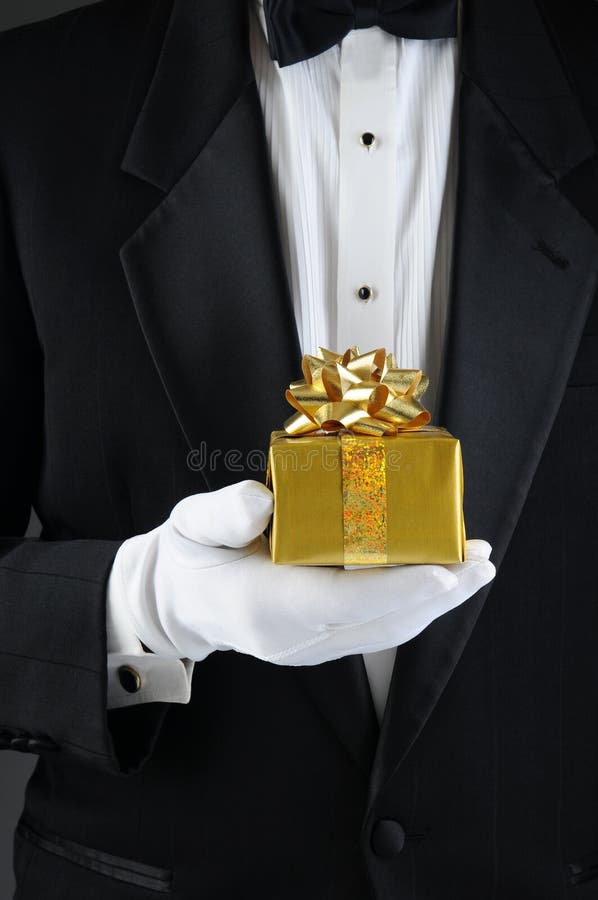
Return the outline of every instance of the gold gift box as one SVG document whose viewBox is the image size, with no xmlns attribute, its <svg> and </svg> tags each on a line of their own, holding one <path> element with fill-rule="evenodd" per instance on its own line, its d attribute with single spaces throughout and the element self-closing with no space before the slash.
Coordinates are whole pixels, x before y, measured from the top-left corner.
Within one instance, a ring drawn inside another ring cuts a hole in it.
<svg viewBox="0 0 598 900">
<path fill-rule="evenodd" d="M 463 561 L 465 557 L 465 530 L 463 514 L 463 472 L 460 442 L 444 428 L 427 425 L 418 429 L 381 437 L 338 431 L 327 434 L 314 433 L 292 438 L 287 431 L 272 432 L 269 452 L 267 482 L 274 494 L 274 511 L 269 534 L 272 558 L 275 563 L 302 565 L 363 565 L 432 563 L 445 564 Z"/>
</svg>

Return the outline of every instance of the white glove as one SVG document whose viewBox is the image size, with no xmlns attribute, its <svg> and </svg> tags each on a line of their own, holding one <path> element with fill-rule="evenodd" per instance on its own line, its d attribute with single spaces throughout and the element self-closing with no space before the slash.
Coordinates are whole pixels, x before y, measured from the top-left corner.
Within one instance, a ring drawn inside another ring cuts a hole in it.
<svg viewBox="0 0 598 900">
<path fill-rule="evenodd" d="M 495 567 L 488 559 L 492 547 L 484 540 L 467 541 L 466 562 L 450 565 L 405 565 L 347 570 L 341 567 L 280 566 L 272 563 L 264 534 L 273 509 L 273 494 L 259 482 L 245 481 L 214 492 L 189 496 L 176 505 L 167 521 L 150 532 L 126 540 L 117 552 L 110 580 L 119 602 L 125 605 L 139 639 L 159 656 L 201 660 L 214 650 L 234 650 L 273 663 L 289 665 L 314 665 L 348 655 L 371 652 L 396 646 L 412 639 L 436 618 L 469 598 L 494 577 Z"/>
</svg>

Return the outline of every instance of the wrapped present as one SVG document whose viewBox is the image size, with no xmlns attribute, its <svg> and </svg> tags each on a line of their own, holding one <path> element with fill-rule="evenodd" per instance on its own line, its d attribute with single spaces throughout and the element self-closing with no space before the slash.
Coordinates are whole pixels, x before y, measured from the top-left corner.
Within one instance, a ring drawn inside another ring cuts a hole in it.
<svg viewBox="0 0 598 900">
<path fill-rule="evenodd" d="M 273 562 L 300 565 L 373 565 L 407 563 L 447 564 L 464 560 L 463 477 L 460 442 L 445 429 L 430 425 L 430 414 L 419 402 L 429 383 L 421 370 L 398 369 L 393 356 L 381 348 L 362 355 L 355 346 L 342 355 L 320 349 L 320 356 L 304 356 L 302 364 L 304 378 L 290 385 L 286 397 L 296 411 L 284 424 L 284 429 L 272 433 L 269 451 L 267 481 L 274 494 L 274 509 L 269 535 Z"/>
</svg>

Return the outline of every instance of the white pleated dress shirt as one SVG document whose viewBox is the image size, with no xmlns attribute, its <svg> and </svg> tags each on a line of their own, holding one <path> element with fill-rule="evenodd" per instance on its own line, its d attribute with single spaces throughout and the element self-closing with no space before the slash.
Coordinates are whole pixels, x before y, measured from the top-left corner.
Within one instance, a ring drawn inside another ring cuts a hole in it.
<svg viewBox="0 0 598 900">
<path fill-rule="evenodd" d="M 340 352 L 356 344 L 364 351 L 382 346 L 395 353 L 400 368 L 421 368 L 431 380 L 423 401 L 434 416 L 446 329 L 456 190 L 456 110 L 459 39 L 418 40 L 399 38 L 376 26 L 349 32 L 342 41 L 317 56 L 282 68 L 270 58 L 262 0 L 250 0 L 250 49 L 264 118 L 280 233 L 302 351 L 314 354 L 320 345 Z M 151 654 L 131 653 L 135 641 L 119 611 L 112 608 L 108 597 L 109 707 L 154 700 L 188 702 L 193 665 L 186 661 L 159 660 Z M 363 655 L 378 719 L 383 716 L 396 648 Z M 126 663 L 140 672 L 141 690 L 128 695 L 120 685 L 116 669 Z"/>
</svg>

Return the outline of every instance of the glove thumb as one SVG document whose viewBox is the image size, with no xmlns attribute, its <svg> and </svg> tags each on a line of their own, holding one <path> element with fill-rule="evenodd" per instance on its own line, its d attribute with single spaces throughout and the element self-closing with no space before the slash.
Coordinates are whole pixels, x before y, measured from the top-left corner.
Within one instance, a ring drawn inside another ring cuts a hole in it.
<svg viewBox="0 0 598 900">
<path fill-rule="evenodd" d="M 273 511 L 273 494 L 261 482 L 245 480 L 216 491 L 190 495 L 179 502 L 171 512 L 170 521 L 172 526 L 184 537 L 209 547 L 243 548 L 260 536 L 267 526 Z"/>
</svg>

